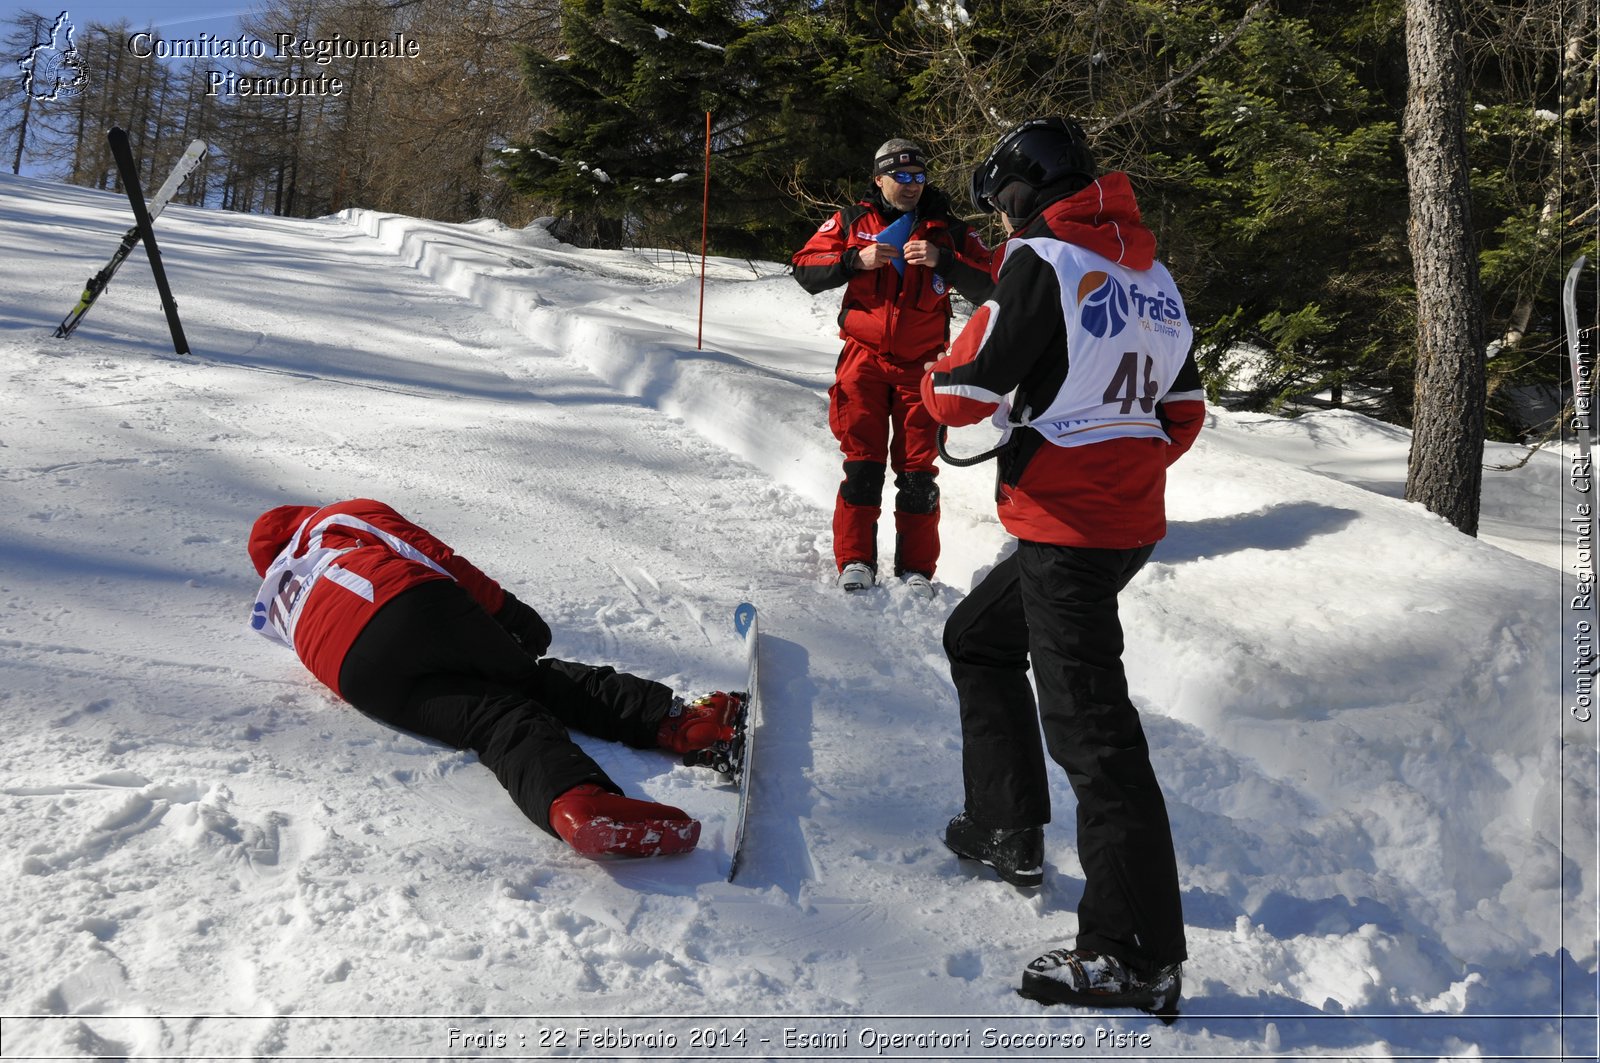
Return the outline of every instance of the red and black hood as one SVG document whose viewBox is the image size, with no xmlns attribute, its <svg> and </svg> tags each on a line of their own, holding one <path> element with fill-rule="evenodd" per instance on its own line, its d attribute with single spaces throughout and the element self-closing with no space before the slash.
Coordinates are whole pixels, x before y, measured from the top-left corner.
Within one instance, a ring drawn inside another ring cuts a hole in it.
<svg viewBox="0 0 1600 1063">
<path fill-rule="evenodd" d="M 282 551 L 296 531 L 306 519 L 317 511 L 317 507 L 296 505 L 282 505 L 266 512 L 255 521 L 248 543 L 248 552 L 259 576 L 264 576 L 272 562 Z"/>
<path fill-rule="evenodd" d="M 1155 261 L 1156 242 L 1154 235 L 1142 222 L 1137 202 L 1127 175 L 1121 172 L 1109 172 L 1079 191 L 1049 204 L 1016 235 L 1020 238 L 1053 237 L 1088 249 L 1114 262 L 1134 270 L 1148 270 Z"/>
</svg>

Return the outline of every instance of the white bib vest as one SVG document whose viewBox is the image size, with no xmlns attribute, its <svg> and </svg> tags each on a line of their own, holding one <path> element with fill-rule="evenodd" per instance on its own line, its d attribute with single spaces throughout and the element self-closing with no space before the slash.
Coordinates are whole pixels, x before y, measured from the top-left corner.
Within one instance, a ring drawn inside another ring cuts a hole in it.
<svg viewBox="0 0 1600 1063">
<path fill-rule="evenodd" d="M 1169 439 L 1156 412 L 1156 405 L 1170 390 L 1188 355 L 1194 336 L 1176 285 L 1166 268 L 1158 262 L 1146 271 L 1130 270 L 1080 246 L 1053 239 L 1028 239 L 1020 241 L 1056 270 L 1060 283 L 1063 318 L 1067 329 L 1069 368 L 1065 382 L 1046 410 L 1029 412 L 1027 423 L 1055 445 L 1069 447 L 1126 437 Z"/>
<path fill-rule="evenodd" d="M 452 579 L 448 571 L 407 542 L 359 518 L 342 514 L 332 514 L 307 531 L 308 517 L 268 568 L 253 607 L 251 625 L 260 634 L 293 649 L 295 632 L 303 606 L 315 584 L 323 577 L 370 602 L 374 600 L 374 587 L 366 578 L 336 565 L 338 558 L 357 547 L 334 548 L 322 546 L 322 534 L 328 528 L 338 526 L 355 528 L 374 536 L 401 557 L 426 566 Z M 305 551 L 297 555 L 296 548 L 305 536 Z"/>
</svg>

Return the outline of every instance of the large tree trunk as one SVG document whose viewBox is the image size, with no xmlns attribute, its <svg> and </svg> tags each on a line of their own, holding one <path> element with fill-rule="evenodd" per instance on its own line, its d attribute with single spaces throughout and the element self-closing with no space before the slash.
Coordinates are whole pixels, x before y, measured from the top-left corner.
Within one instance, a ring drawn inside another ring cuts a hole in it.
<svg viewBox="0 0 1600 1063">
<path fill-rule="evenodd" d="M 1416 396 L 1406 498 L 1421 503 L 1469 535 L 1477 534 L 1484 448 L 1485 372 L 1479 271 L 1471 220 L 1471 196 L 1464 130 L 1466 91 L 1462 38 L 1464 22 L 1460 0 L 1406 0 L 1406 35 L 1410 80 L 1403 135 L 1410 192 L 1410 241 L 1417 291 L 1417 341 Z"/>
</svg>

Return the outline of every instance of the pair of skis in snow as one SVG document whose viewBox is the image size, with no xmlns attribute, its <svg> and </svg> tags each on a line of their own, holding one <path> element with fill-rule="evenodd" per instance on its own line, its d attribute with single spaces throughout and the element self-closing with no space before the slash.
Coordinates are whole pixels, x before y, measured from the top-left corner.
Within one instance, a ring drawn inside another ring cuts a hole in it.
<svg viewBox="0 0 1600 1063">
<path fill-rule="evenodd" d="M 189 350 L 154 236 L 153 224 L 207 152 L 207 143 L 198 139 L 191 142 L 167 179 L 147 203 L 143 194 L 137 167 L 126 132 L 113 127 L 108 138 L 135 220 L 106 266 L 89 279 L 78 302 L 58 326 L 54 334 L 57 338 L 69 338 L 138 243 L 143 243 L 164 309 L 177 353 L 188 354 Z"/>
</svg>

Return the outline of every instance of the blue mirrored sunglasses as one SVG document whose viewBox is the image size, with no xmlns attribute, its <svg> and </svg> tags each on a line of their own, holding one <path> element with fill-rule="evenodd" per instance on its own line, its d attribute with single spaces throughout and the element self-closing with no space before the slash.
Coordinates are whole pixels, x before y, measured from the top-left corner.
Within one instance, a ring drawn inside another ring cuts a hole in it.
<svg viewBox="0 0 1600 1063">
<path fill-rule="evenodd" d="M 892 171 L 887 175 L 892 177 L 897 183 L 902 185 L 914 183 L 919 184 L 925 184 L 927 179 L 927 172 L 921 172 L 913 173 L 904 171 Z"/>
</svg>

